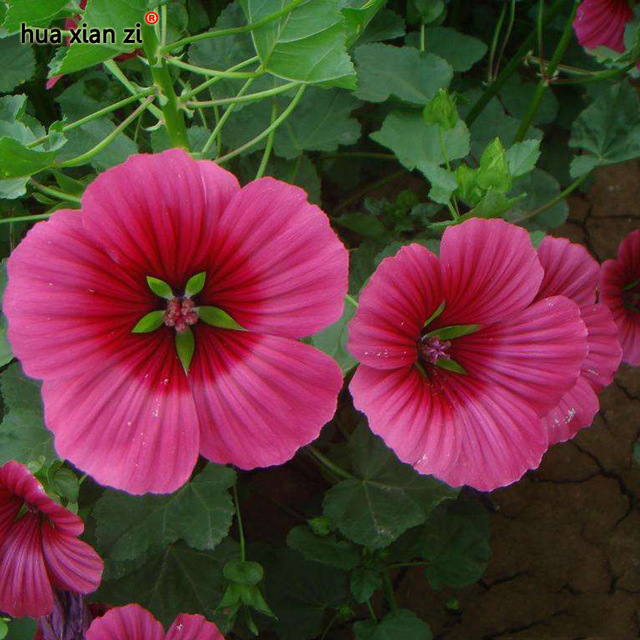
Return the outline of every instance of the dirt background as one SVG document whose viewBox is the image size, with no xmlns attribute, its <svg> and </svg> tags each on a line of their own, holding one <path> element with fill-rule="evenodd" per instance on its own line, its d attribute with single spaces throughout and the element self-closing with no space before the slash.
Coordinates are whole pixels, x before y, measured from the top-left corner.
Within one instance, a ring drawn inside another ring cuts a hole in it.
<svg viewBox="0 0 640 640">
<path fill-rule="evenodd" d="M 407 575 L 400 588 L 400 603 L 420 614 L 431 626 L 436 640 L 573 640 L 584 639 L 633 640 L 640 638 L 640 468 L 632 459 L 633 446 L 640 436 L 640 370 L 623 365 L 613 384 L 601 394 L 601 410 L 592 427 L 584 430 L 572 441 L 553 447 L 546 455 L 540 468 L 513 486 L 493 493 L 492 538 L 493 558 L 481 583 L 461 591 L 437 593 L 430 589 L 416 569 Z M 619 243 L 627 233 L 640 227 L 640 163 L 634 162 L 600 170 L 587 194 L 571 198 L 569 222 L 553 233 L 584 244 L 599 261 L 615 257 Z M 448 599 L 455 596 L 460 602 L 459 610 L 453 614 L 444 607 Z"/>
</svg>

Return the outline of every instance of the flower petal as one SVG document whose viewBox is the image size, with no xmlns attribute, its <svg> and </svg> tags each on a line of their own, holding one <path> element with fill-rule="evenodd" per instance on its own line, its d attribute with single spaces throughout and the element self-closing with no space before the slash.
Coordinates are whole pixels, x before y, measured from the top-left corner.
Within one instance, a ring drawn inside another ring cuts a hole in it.
<svg viewBox="0 0 640 640">
<path fill-rule="evenodd" d="M 403 461 L 413 465 L 420 473 L 433 475 L 453 486 L 469 485 L 480 490 L 490 490 L 515 482 L 529 469 L 536 468 L 547 446 L 547 437 L 544 429 L 534 412 L 507 389 L 475 380 L 471 377 L 439 370 L 435 378 L 425 379 L 415 367 L 384 371 L 360 365 L 349 387 L 356 407 L 367 415 L 372 431 L 381 436 Z"/>
<path fill-rule="evenodd" d="M 214 230 L 225 207 L 239 186 L 234 176 L 211 162 L 197 163 L 183 150 L 173 149 L 157 155 L 133 155 L 123 164 L 108 170 L 99 176 L 86 190 L 82 200 L 82 219 L 87 232 L 94 241 L 104 247 L 114 262 L 139 274 L 154 276 L 167 282 L 176 288 L 184 287 L 190 277 L 204 270 L 204 266 L 210 262 L 213 249 Z"/>
<path fill-rule="evenodd" d="M 599 267 L 597 262 L 582 245 L 571 243 L 566 238 L 557 238 L 546 236 L 538 248 L 538 257 L 544 270 L 544 277 L 536 299 L 540 300 L 547 297 L 561 295 L 569 298 L 581 307 L 595 304 L 595 291 L 597 286 Z"/>
<path fill-rule="evenodd" d="M 588 381 L 596 393 L 600 392 L 611 383 L 622 359 L 622 350 L 618 341 L 618 329 L 608 308 L 602 304 L 594 304 L 581 309 L 581 317 L 588 331 L 588 353 L 582 368 L 582 374 Z"/>
<path fill-rule="evenodd" d="M 172 492 L 186 482 L 197 459 L 199 441 L 198 422 L 187 379 L 176 354 L 172 332 L 165 328 L 141 337 L 139 342 L 121 354 L 121 360 L 105 371 L 90 372 L 73 378 L 44 381 L 43 392 L 46 425 L 55 433 L 55 446 L 59 455 L 94 477 L 97 482 L 136 494 L 149 492 L 160 493 Z"/>
<path fill-rule="evenodd" d="M 580 44 L 586 48 L 594 49 L 600 46 L 605 46 L 617 52 L 625 51 L 624 40 L 624 33 L 626 24 L 634 16 L 627 0 L 583 0 L 579 7 L 573 26 Z"/>
<path fill-rule="evenodd" d="M 111 609 L 103 616 L 94 620 L 86 634 L 86 640 L 164 640 L 165 635 L 162 625 L 146 610 L 135 603 L 124 607 Z"/>
<path fill-rule="evenodd" d="M 522 311 L 511 311 L 505 321 L 479 330 L 475 333 L 454 340 L 450 352 L 453 359 L 461 364 L 471 377 L 508 389 L 515 396 L 529 405 L 541 416 L 546 415 L 575 384 L 587 353 L 587 331 L 581 319 L 578 306 L 567 298 L 560 296 L 539 301 Z"/>
<path fill-rule="evenodd" d="M 438 258 L 421 245 L 413 244 L 400 249 L 395 256 L 384 259 L 360 295 L 358 309 L 349 327 L 348 349 L 358 361 L 372 367 L 386 369 L 407 366 L 416 361 L 416 344 L 425 321 L 437 310 L 444 300 L 440 280 L 440 267 Z"/>
<path fill-rule="evenodd" d="M 316 206 L 308 203 L 306 194 L 302 189 L 271 178 L 264 178 L 246 185 L 233 199 L 220 219 L 217 227 L 214 253 L 215 265 L 202 294 L 206 304 L 222 308 L 244 327 L 253 331 L 296 338 L 310 335 L 337 321 L 342 313 L 348 286 L 348 253 L 330 226 L 327 216 Z"/>
<path fill-rule="evenodd" d="M 27 513 L 13 525 L 0 545 L 0 611 L 16 617 L 38 617 L 49 614 L 53 607 L 53 598 L 51 586 L 46 570 L 42 551 L 39 518 L 36 513 Z"/>
<path fill-rule="evenodd" d="M 473 218 L 460 225 L 446 228 L 441 245 L 440 258 L 446 306 L 440 320 L 442 326 L 462 324 L 487 324 L 501 320 L 508 314 L 517 312 L 527 307 L 535 297 L 543 277 L 543 271 L 526 230 L 497 219 L 488 220 Z"/>
<path fill-rule="evenodd" d="M 225 640 L 216 625 L 206 620 L 203 616 L 182 614 L 178 616 L 170 629 L 167 633 L 166 640 Z"/>
<path fill-rule="evenodd" d="M 85 594 L 95 591 L 100 585 L 103 568 L 103 562 L 93 548 L 78 539 L 55 529 L 47 522 L 43 524 L 42 536 L 43 552 L 48 573 L 55 587 L 62 590 Z"/>
<path fill-rule="evenodd" d="M 104 368 L 112 357 L 117 354 L 136 322 L 154 308 L 154 296 L 130 274 L 113 263 L 103 250 L 87 237 L 78 212 L 67 210 L 55 212 L 49 221 L 36 224 L 8 259 L 8 280 L 3 309 L 9 321 L 8 337 L 14 353 L 21 361 L 27 375 L 39 378 L 76 374 L 86 370 Z"/>
<path fill-rule="evenodd" d="M 231 463 L 244 469 L 282 464 L 292 458 L 298 448 L 316 439 L 321 429 L 333 416 L 342 382 L 342 375 L 336 363 L 325 354 L 307 345 L 285 338 L 208 328 L 196 325 L 196 347 L 190 377 L 201 426 L 201 454 L 216 463 Z"/>
</svg>

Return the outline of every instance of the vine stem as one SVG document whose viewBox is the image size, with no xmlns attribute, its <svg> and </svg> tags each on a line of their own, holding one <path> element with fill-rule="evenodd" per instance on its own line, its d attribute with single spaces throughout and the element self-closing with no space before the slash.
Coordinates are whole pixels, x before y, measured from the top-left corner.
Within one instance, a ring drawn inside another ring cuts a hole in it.
<svg viewBox="0 0 640 640">
<path fill-rule="evenodd" d="M 233 488 L 233 492 L 234 500 L 236 511 L 236 516 L 238 525 L 240 549 L 241 555 L 241 560 L 244 562 L 246 559 L 246 547 L 240 505 L 237 488 L 237 483 L 234 483 Z"/>
<path fill-rule="evenodd" d="M 398 609 L 398 607 L 392 583 L 387 570 L 383 571 L 383 587 L 385 595 L 389 603 L 392 612 L 396 612 Z"/>
<path fill-rule="evenodd" d="M 273 147 L 275 135 L 275 128 L 271 130 L 271 131 L 267 139 L 267 143 L 265 149 L 260 165 L 255 178 L 257 180 L 263 177 L 267 167 Z M 272 99 L 271 124 L 273 124 L 277 117 L 277 101 Z"/>
<path fill-rule="evenodd" d="M 346 301 L 347 301 L 357 309 L 358 307 L 358 303 L 351 295 L 347 294 L 346 295 L 345 297 Z"/>
<path fill-rule="evenodd" d="M 0 224 L 4 224 L 22 222 L 26 222 L 46 220 L 51 217 L 52 213 L 45 213 L 47 214 L 42 214 L 30 216 L 24 216 L 0 219 Z"/>
<path fill-rule="evenodd" d="M 573 23 L 580 0 L 574 0 L 573 8 L 565 24 L 564 31 L 558 44 L 545 70 L 543 67 L 543 72 L 532 101 L 522 121 L 515 137 L 514 142 L 521 142 L 527 133 L 535 116 L 539 109 L 545 92 L 559 65 L 570 43 L 573 33 Z"/>
<path fill-rule="evenodd" d="M 220 76 L 215 76 L 196 87 L 182 96 L 182 100 L 185 101 L 190 99 L 217 83 L 221 81 L 224 78 Z M 229 68 L 227 71 L 232 72 L 239 70 L 254 63 L 259 61 L 258 55 L 252 58 L 251 58 Z"/>
<path fill-rule="evenodd" d="M 245 72 L 226 70 L 228 71 L 222 71 L 201 67 L 184 62 L 174 57 L 167 57 L 166 59 L 168 63 L 181 69 L 207 77 L 216 77 L 232 79 L 241 79 L 254 78 L 264 74 L 264 71 L 259 70 L 254 72 Z"/>
<path fill-rule="evenodd" d="M 336 475 L 344 479 L 353 479 L 352 475 L 334 463 L 321 453 L 317 448 L 312 445 L 308 445 L 307 449 L 319 462 Z"/>
<path fill-rule="evenodd" d="M 45 186 L 36 181 L 31 178 L 30 182 L 33 187 L 37 190 L 46 195 L 65 201 L 73 202 L 81 205 L 81 198 L 71 195 L 50 187 Z"/>
<path fill-rule="evenodd" d="M 219 164 L 223 163 L 235 157 L 256 144 L 269 135 L 283 123 L 293 111 L 302 97 L 307 85 L 301 85 L 296 94 L 290 103 L 280 116 L 266 129 L 260 134 L 231 152 L 215 160 Z"/>
<path fill-rule="evenodd" d="M 239 97 L 235 97 L 215 99 L 208 101 L 194 101 L 186 102 L 187 106 L 195 108 L 204 107 L 218 106 L 235 103 L 242 103 L 256 101 L 269 97 L 279 95 L 299 86 L 299 82 L 289 82 L 281 86 Z M 251 77 L 258 77 L 256 76 L 248 76 Z"/>
<path fill-rule="evenodd" d="M 114 59 L 103 62 L 103 65 L 131 94 L 137 96 L 140 100 L 140 89 L 133 84 L 129 80 L 121 70 Z M 152 104 L 148 107 L 154 116 L 161 120 L 163 116 L 162 110 Z"/>
</svg>

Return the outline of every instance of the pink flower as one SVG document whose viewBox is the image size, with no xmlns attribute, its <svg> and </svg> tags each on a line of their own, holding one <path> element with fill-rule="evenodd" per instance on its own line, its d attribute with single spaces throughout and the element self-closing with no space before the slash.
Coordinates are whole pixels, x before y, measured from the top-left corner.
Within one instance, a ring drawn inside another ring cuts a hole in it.
<svg viewBox="0 0 640 640">
<path fill-rule="evenodd" d="M 617 259 L 604 261 L 600 271 L 599 286 L 599 300 L 608 306 L 618 327 L 618 336 L 623 352 L 623 361 L 636 366 L 640 365 L 640 229 L 630 233 L 619 246 Z"/>
<path fill-rule="evenodd" d="M 538 250 L 538 256 L 545 271 L 544 278 L 537 296 L 538 300 L 551 296 L 562 295 L 572 300 L 579 306 L 581 317 L 588 331 L 587 341 L 588 353 L 574 387 L 566 393 L 557 407 L 544 418 L 551 444 L 572 438 L 580 429 L 590 426 L 599 408 L 598 393 L 611 383 L 621 361 L 622 353 L 617 337 L 617 327 L 608 308 L 602 304 L 596 304 L 596 289 L 599 266 L 584 247 L 559 238 L 545 237 Z"/>
<path fill-rule="evenodd" d="M 578 8 L 576 18 L 573 24 L 579 43 L 588 50 L 603 46 L 620 53 L 624 52 L 625 48 L 624 41 L 624 33 L 626 24 L 632 19 L 633 13 L 628 0 L 584 0 Z"/>
<path fill-rule="evenodd" d="M 27 616 L 38 617 L 51 614 L 54 604 L 54 590 L 69 591 L 84 594 L 95 591 L 100 584 L 103 565 L 102 560 L 90 546 L 78 539 L 84 528 L 82 520 L 47 496 L 37 479 L 22 464 L 12 461 L 0 467 L 0 610 L 17 617 Z"/>
<path fill-rule="evenodd" d="M 133 604 L 120 608 L 111 609 L 102 617 L 94 620 L 86 635 L 86 640 L 224 640 L 216 626 L 201 616 L 183 614 L 177 617 L 170 629 L 166 634 L 162 626 L 149 612 L 137 605 Z"/>
<path fill-rule="evenodd" d="M 370 426 L 400 458 L 424 474 L 432 474 L 453 486 L 468 485 L 485 491 L 517 481 L 527 469 L 536 468 L 549 445 L 544 419 L 575 385 L 587 353 L 586 332 L 577 304 L 562 295 L 535 301 L 545 274 L 526 231 L 500 220 L 473 219 L 445 231 L 439 258 L 417 243 L 403 248 L 394 257 L 385 259 L 361 294 L 359 308 L 350 328 L 349 350 L 361 363 L 350 385 L 356 407 L 368 416 Z"/>
<path fill-rule="evenodd" d="M 42 379 L 46 424 L 55 436 L 56 452 L 102 483 L 134 493 L 171 492 L 188 480 L 199 453 L 216 463 L 232 463 L 244 469 L 280 464 L 290 459 L 298 448 L 314 440 L 334 412 L 343 376 L 333 359 L 298 340 L 339 320 L 348 283 L 348 255 L 319 208 L 307 202 L 305 191 L 268 177 L 240 188 L 234 176 L 210 161 L 196 162 L 180 149 L 157 155 L 138 155 L 99 176 L 85 191 L 81 211 L 56 211 L 48 222 L 36 224 L 8 260 L 8 283 L 4 303 L 10 342 L 27 375 Z M 149 333 L 132 332 L 145 317 Z M 184 359 L 195 346 L 190 365 L 178 357 L 178 344 Z M 188 295 L 187 284 L 196 282 L 198 293 Z M 151 291 L 151 283 L 166 299 Z"/>
</svg>

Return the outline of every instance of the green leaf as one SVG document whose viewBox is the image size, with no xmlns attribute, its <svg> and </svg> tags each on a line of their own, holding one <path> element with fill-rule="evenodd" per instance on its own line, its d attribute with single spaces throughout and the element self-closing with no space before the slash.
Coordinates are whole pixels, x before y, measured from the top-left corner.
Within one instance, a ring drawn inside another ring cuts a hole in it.
<svg viewBox="0 0 640 640">
<path fill-rule="evenodd" d="M 514 177 L 519 177 L 531 172 L 534 168 L 540 156 L 540 140 L 527 140 L 514 144 L 506 153 L 506 157 L 511 175 Z"/>
<path fill-rule="evenodd" d="M 346 50 L 346 36 L 343 25 L 343 17 L 339 9 L 338 0 L 326 0 L 322 2 L 308 0 L 303 2 L 290 13 L 252 31 L 255 48 L 266 70 L 275 76 L 288 80 L 337 86 L 353 89 L 356 81 L 353 66 Z M 287 4 L 285 0 L 240 0 L 248 22 L 253 23 L 280 10 Z"/>
<path fill-rule="evenodd" d="M 433 637 L 429 626 L 419 618 L 411 611 L 401 609 L 387 615 L 382 622 L 378 625 L 368 623 L 355 623 L 354 628 L 356 635 L 356 640 L 431 640 Z"/>
<path fill-rule="evenodd" d="M 28 618 L 14 618 L 10 623 L 10 640 L 31 640 L 35 637 L 38 624 L 37 625 L 37 620 Z"/>
<path fill-rule="evenodd" d="M 154 311 L 147 314 L 138 322 L 132 330 L 132 333 L 149 333 L 155 331 L 163 325 L 164 321 L 164 311 L 159 309 L 158 311 Z"/>
<path fill-rule="evenodd" d="M 499 138 L 496 138 L 488 145 L 481 156 L 480 165 L 476 173 L 476 177 L 475 181 L 479 188 L 486 192 L 490 189 L 502 193 L 508 192 L 511 188 L 512 184 L 512 180 L 504 146 Z"/>
<path fill-rule="evenodd" d="M 477 38 L 459 32 L 454 29 L 445 27 L 428 27 L 425 31 L 425 50 L 442 58 L 450 64 L 454 72 L 462 72 L 467 71 L 484 57 L 488 49 L 486 44 Z M 419 34 L 415 33 L 407 37 L 406 44 L 415 47 L 419 46 Z"/>
<path fill-rule="evenodd" d="M 505 84 L 500 93 L 500 98 L 510 115 L 519 120 L 524 118 L 538 88 L 538 82 L 522 81 L 518 74 L 513 74 Z M 532 121 L 534 125 L 539 125 L 551 123 L 557 118 L 559 105 L 552 86 L 548 86 L 544 92 L 538 109 Z"/>
<path fill-rule="evenodd" d="M 12 459 L 25 464 L 31 461 L 41 460 L 47 464 L 57 459 L 52 444 L 54 435 L 45 428 L 39 383 L 22 375 L 20 365 L 16 363 L 10 366 L 0 374 L 0 385 L 5 406 L 5 414 L 0 427 L 0 465 Z"/>
<path fill-rule="evenodd" d="M 369 24 L 375 17 L 378 12 L 383 8 L 388 0 L 367 0 L 360 6 L 343 6 L 341 10 L 344 18 L 344 23 L 347 34 L 347 48 L 351 47 L 360 37 L 364 32 Z"/>
<path fill-rule="evenodd" d="M 437 165 L 430 163 L 421 163 L 419 169 L 431 183 L 431 188 L 429 193 L 429 197 L 432 201 L 447 205 L 458 186 L 455 173 Z"/>
<path fill-rule="evenodd" d="M 446 161 L 442 153 L 439 136 L 439 127 L 435 125 L 425 125 L 421 111 L 392 111 L 385 119 L 381 130 L 370 135 L 372 139 L 392 150 L 404 166 L 410 170 L 429 164 L 442 165 Z M 453 130 L 441 132 L 449 161 L 465 157 L 469 154 L 470 135 L 465 123 L 461 119 Z"/>
<path fill-rule="evenodd" d="M 200 319 L 211 326 L 232 330 L 244 331 L 245 329 L 240 325 L 227 313 L 223 310 L 219 308 L 211 306 L 198 307 L 198 314 Z"/>
<path fill-rule="evenodd" d="M 9 343 L 7 339 L 7 322 L 4 314 L 0 314 L 0 367 L 2 367 L 11 361 L 14 357 Z M 7 283 L 7 273 L 6 258 L 0 262 L 0 304 L 4 298 L 4 294 Z"/>
<path fill-rule="evenodd" d="M 346 348 L 348 337 L 348 329 L 349 323 L 355 314 L 356 309 L 354 305 L 347 301 L 345 305 L 343 313 L 341 317 L 337 322 L 311 337 L 311 343 L 316 347 L 330 356 L 336 361 L 344 373 L 352 369 L 358 363 Z"/>
<path fill-rule="evenodd" d="M 346 570 L 350 570 L 357 566 L 360 560 L 360 555 L 357 547 L 348 541 L 338 540 L 334 535 L 318 536 L 305 524 L 292 528 L 287 537 L 287 546 L 301 553 L 306 559 Z"/>
<path fill-rule="evenodd" d="M 444 10 L 444 0 L 408 0 L 408 14 L 412 17 L 417 14 L 419 21 L 426 23 L 433 22 L 438 19 Z"/>
<path fill-rule="evenodd" d="M 3 639 L 7 637 L 9 630 L 9 628 L 6 622 L 2 619 L 0 619 L 0 640 L 5 640 Z"/>
<path fill-rule="evenodd" d="M 185 297 L 191 297 L 198 294 L 203 290 L 206 280 L 206 272 L 200 272 L 189 279 L 186 285 L 185 292 Z"/>
<path fill-rule="evenodd" d="M 436 336 L 441 340 L 449 340 L 471 334 L 479 330 L 479 324 L 470 324 L 468 325 L 455 325 L 436 329 L 424 335 L 429 336 Z"/>
<path fill-rule="evenodd" d="M 22 24 L 35 27 L 47 27 L 69 4 L 69 0 L 38 0 L 38 2 L 33 2 L 33 0 L 8 0 L 8 11 L 4 22 L 2 26 L 10 33 L 20 30 Z"/>
<path fill-rule="evenodd" d="M 35 56 L 32 47 L 27 44 L 21 44 L 19 35 L 0 39 L 0 58 L 3 62 L 2 67 L 2 73 L 0 76 L 0 93 L 4 93 L 12 91 L 18 86 L 31 79 L 35 72 L 36 66 Z"/>
<path fill-rule="evenodd" d="M 257 562 L 236 560 L 230 560 L 225 565 L 223 569 L 223 576 L 228 580 L 236 584 L 254 586 L 262 582 L 264 575 L 264 571 L 261 565 Z"/>
<path fill-rule="evenodd" d="M 52 163 L 57 153 L 33 150 L 28 148 L 13 138 L 3 136 L 0 140 L 0 179 L 6 180 L 30 176 L 49 167 Z"/>
<path fill-rule="evenodd" d="M 354 469 L 355 478 L 341 481 L 326 493 L 324 503 L 324 513 L 334 522 L 345 537 L 372 550 L 385 548 L 408 529 L 424 522 L 433 508 L 441 501 L 456 495 L 456 491 L 432 478 L 420 475 L 409 466 L 401 463 L 379 438 L 375 436 L 365 427 L 360 425 L 349 440 L 349 451 Z"/>
<path fill-rule="evenodd" d="M 130 561 L 147 554 L 157 552 L 180 539 L 195 548 L 202 550 L 213 550 L 229 532 L 235 510 L 228 490 L 235 482 L 235 472 L 227 467 L 209 464 L 201 473 L 175 493 L 167 496 L 149 495 L 138 497 L 115 491 L 107 490 L 95 505 L 94 513 L 97 523 L 96 534 L 99 548 L 103 556 L 118 561 Z"/>
<path fill-rule="evenodd" d="M 406 29 L 404 21 L 402 17 L 393 11 L 388 9 L 382 9 L 374 18 L 368 26 L 364 33 L 357 41 L 362 44 L 396 39 L 405 35 Z"/>
<path fill-rule="evenodd" d="M 166 626 L 172 623 L 176 616 L 183 613 L 198 614 L 211 611 L 222 597 L 224 582 L 222 572 L 223 567 L 229 559 L 239 556 L 238 544 L 227 537 L 214 552 L 209 552 L 190 549 L 179 544 L 168 546 L 163 553 L 153 557 L 144 565 L 135 569 L 117 581 L 104 582 L 95 597 L 96 601 L 109 603 L 114 606 L 137 603 L 150 611 Z"/>
<path fill-rule="evenodd" d="M 78 478 L 72 470 L 66 468 L 62 468 L 55 472 L 53 480 L 53 488 L 57 494 L 58 494 L 69 502 L 77 503 L 80 485 Z"/>
<path fill-rule="evenodd" d="M 382 577 L 379 571 L 364 567 L 358 567 L 352 573 L 350 579 L 350 591 L 356 601 L 361 604 L 366 602 L 371 599 L 375 592 L 382 588 Z"/>
<path fill-rule="evenodd" d="M 151 276 L 147 276 L 146 279 L 148 285 L 151 291 L 156 295 L 160 297 L 168 300 L 174 297 L 173 292 L 169 284 L 160 279 Z"/>
<path fill-rule="evenodd" d="M 483 574 L 491 556 L 489 517 L 485 509 L 477 503 L 469 500 L 458 500 L 446 502 L 438 506 L 431 516 L 419 538 L 423 551 L 422 556 L 427 560 L 426 576 L 432 586 L 438 590 L 447 587 L 460 588 L 476 582 Z"/>
<path fill-rule="evenodd" d="M 335 222 L 341 226 L 356 232 L 366 238 L 382 241 L 387 241 L 391 239 L 391 233 L 378 218 L 368 213 L 348 213 L 333 219 Z"/>
<path fill-rule="evenodd" d="M 447 87 L 453 76 L 453 72 L 449 64 L 437 56 L 409 47 L 398 47 L 377 43 L 361 45 L 355 51 L 355 59 L 357 64 L 358 80 L 357 97 L 370 102 L 383 102 L 393 96 L 411 104 L 424 105 L 436 95 L 439 89 Z"/>
<path fill-rule="evenodd" d="M 442 358 L 437 360 L 436 365 L 437 366 L 443 369 L 465 375 L 467 375 L 467 371 L 457 362 L 451 359 L 446 359 Z"/>
<path fill-rule="evenodd" d="M 594 166 L 600 166 L 622 162 L 640 156 L 640 100 L 634 87 L 625 81 L 612 86 L 583 111 L 574 122 L 569 143 L 570 147 L 583 150 L 590 153 L 596 164 L 572 166 L 572 176 L 576 177 Z"/>
</svg>

